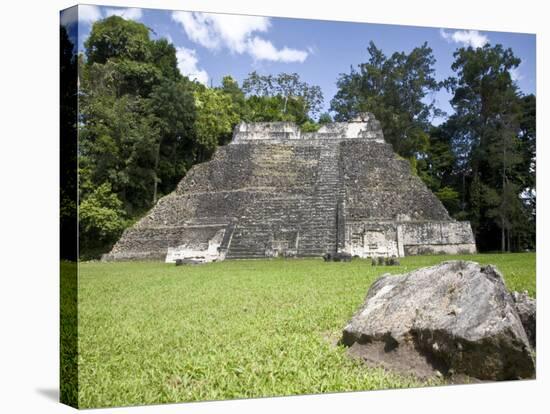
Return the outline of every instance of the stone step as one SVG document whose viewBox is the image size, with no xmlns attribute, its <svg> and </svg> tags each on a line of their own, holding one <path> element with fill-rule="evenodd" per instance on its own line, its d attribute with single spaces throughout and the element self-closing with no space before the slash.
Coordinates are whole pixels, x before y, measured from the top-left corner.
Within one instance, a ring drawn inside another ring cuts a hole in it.
<svg viewBox="0 0 550 414">
<path fill-rule="evenodd" d="M 336 227 L 338 210 L 337 199 L 342 196 L 342 190 L 340 172 L 338 165 L 339 152 L 337 143 L 328 143 L 321 148 L 316 172 L 314 176 L 314 193 L 307 197 L 286 197 L 266 198 L 254 200 L 239 220 L 238 226 L 234 233 L 227 257 L 232 258 L 263 257 L 265 253 L 265 246 L 273 237 L 272 233 L 273 229 L 284 228 L 289 229 L 296 228 L 299 232 L 298 255 L 315 257 L 335 249 L 338 232 Z M 262 165 L 266 175 L 270 175 L 270 171 L 281 171 L 287 161 L 291 163 L 291 157 L 280 156 L 275 159 L 265 161 Z"/>
</svg>

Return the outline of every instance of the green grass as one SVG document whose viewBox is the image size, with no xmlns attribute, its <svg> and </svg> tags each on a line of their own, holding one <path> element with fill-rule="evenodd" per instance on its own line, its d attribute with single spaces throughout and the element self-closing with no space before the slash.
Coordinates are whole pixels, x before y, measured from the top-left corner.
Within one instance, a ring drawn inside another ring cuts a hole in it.
<svg viewBox="0 0 550 414">
<path fill-rule="evenodd" d="M 432 385 L 438 382 L 422 383 L 415 379 L 369 368 L 347 357 L 344 347 L 335 345 L 341 330 L 361 303 L 371 283 L 385 272 L 400 273 L 459 256 L 424 256 L 403 258 L 399 267 L 372 267 L 368 260 L 356 260 L 351 263 L 325 263 L 321 260 L 290 260 L 228 261 L 203 265 L 178 267 L 161 263 L 84 263 L 80 265 L 79 286 L 79 406 L 83 408 L 314 393 L 380 389 Z M 508 287 L 535 295 L 535 254 L 508 254 L 465 256 L 461 258 L 496 264 L 504 274 Z"/>
</svg>

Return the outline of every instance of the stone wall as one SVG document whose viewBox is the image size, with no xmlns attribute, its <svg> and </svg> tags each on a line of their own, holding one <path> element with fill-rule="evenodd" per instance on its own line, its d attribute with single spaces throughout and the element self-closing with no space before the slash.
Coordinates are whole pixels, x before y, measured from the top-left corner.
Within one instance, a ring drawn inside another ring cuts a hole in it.
<svg viewBox="0 0 550 414">
<path fill-rule="evenodd" d="M 308 142 L 313 140 L 330 139 L 355 139 L 360 138 L 366 140 L 384 143 L 384 138 L 379 121 L 375 119 L 372 114 L 364 114 L 359 116 L 350 122 L 336 122 L 323 125 L 317 132 L 311 132 L 303 133 L 296 124 L 288 122 L 275 122 L 241 123 L 236 126 L 233 135 L 232 144 L 237 144 L 255 142 L 262 142 L 281 143 L 288 140 L 300 140 Z"/>
<path fill-rule="evenodd" d="M 364 257 L 375 257 L 382 256 L 387 257 L 426 254 L 468 254 L 477 252 L 475 242 L 469 222 L 447 221 L 425 221 L 415 222 L 394 220 L 396 221 L 358 221 L 346 223 L 346 242 L 344 251 L 355 256 Z"/>
<path fill-rule="evenodd" d="M 471 227 L 469 222 L 445 221 L 440 222 L 400 223 L 399 225 L 402 230 L 402 242 L 405 255 L 430 254 L 467 254 L 476 252 L 476 246 Z"/>
<path fill-rule="evenodd" d="M 346 242 L 344 251 L 354 256 L 362 257 L 362 258 L 383 256 L 385 257 L 400 256 L 398 243 L 397 230 L 395 223 L 389 222 L 348 222 L 346 225 Z"/>
<path fill-rule="evenodd" d="M 349 123 L 336 123 L 325 125 L 316 133 L 302 133 L 293 123 L 269 123 L 239 124 L 235 129 L 232 144 L 218 148 L 211 161 L 194 166 L 181 181 L 174 192 L 162 198 L 146 216 L 123 234 L 104 260 L 159 259 L 173 261 L 179 258 L 191 258 L 202 261 L 282 256 L 293 257 L 321 256 L 328 252 L 345 251 L 362 257 L 381 256 L 399 256 L 429 252 L 449 252 L 476 251 L 470 225 L 453 221 L 441 203 L 411 171 L 409 163 L 395 154 L 390 145 L 384 142 L 380 125 L 371 114 L 364 114 Z"/>
</svg>

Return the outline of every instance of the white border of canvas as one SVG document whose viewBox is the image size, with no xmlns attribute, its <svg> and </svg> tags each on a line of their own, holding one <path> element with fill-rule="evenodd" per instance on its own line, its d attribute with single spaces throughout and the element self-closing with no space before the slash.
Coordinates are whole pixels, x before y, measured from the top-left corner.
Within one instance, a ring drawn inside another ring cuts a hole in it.
<svg viewBox="0 0 550 414">
<path fill-rule="evenodd" d="M 1 46 L 0 83 L 0 100 L 2 119 L 0 123 L 0 259 L 0 313 L 1 317 L 0 364 L 0 411 L 8 413 L 24 412 L 61 413 L 74 411 L 56 402 L 58 382 L 58 181 L 58 10 L 74 5 L 70 0 L 22 1 L 10 0 L 2 4 L 0 31 Z M 399 0 L 374 2 L 343 0 L 336 2 L 281 0 L 263 2 L 251 0 L 105 0 L 97 4 L 172 9 L 178 9 L 334 20 L 523 32 L 537 34 L 538 223 L 537 285 L 539 334 L 537 360 L 538 372 L 536 381 L 513 382 L 428 388 L 243 400 L 97 410 L 96 412 L 137 413 L 205 413 L 222 412 L 226 413 L 333 412 L 405 412 L 409 413 L 540 412 L 548 401 L 548 329 L 544 329 L 548 309 L 544 300 L 548 295 L 549 244 L 548 219 L 546 215 L 549 169 L 543 158 L 550 156 L 543 129 L 544 108 L 550 95 L 542 80 L 543 68 L 548 72 L 548 12 L 541 0 L 505 1 L 463 0 L 459 1 Z"/>
</svg>

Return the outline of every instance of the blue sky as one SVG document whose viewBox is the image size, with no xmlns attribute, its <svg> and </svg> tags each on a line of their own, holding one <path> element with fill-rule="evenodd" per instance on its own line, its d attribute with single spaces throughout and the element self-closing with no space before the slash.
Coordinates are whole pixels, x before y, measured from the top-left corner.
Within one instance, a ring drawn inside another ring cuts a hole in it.
<svg viewBox="0 0 550 414">
<path fill-rule="evenodd" d="M 535 35 L 503 32 L 479 31 L 451 28 L 435 28 L 297 19 L 273 18 L 146 9 L 87 6 L 79 6 L 79 50 L 83 51 L 83 43 L 89 34 L 93 22 L 112 14 L 117 14 L 143 23 L 151 29 L 153 38 L 165 37 L 176 46 L 180 72 L 208 85 L 219 85 L 223 76 L 230 75 L 241 83 L 248 73 L 255 70 L 262 74 L 286 72 L 297 72 L 304 81 L 321 87 L 325 98 L 324 109 L 328 110 L 332 98 L 336 92 L 336 81 L 340 73 L 349 73 L 350 67 L 366 61 L 368 57 L 366 48 L 371 40 L 388 55 L 396 51 L 409 51 L 427 41 L 437 61 L 435 67 L 437 80 L 442 80 L 452 75 L 453 52 L 460 47 L 469 45 L 479 47 L 486 43 L 497 44 L 512 48 L 514 53 L 523 62 L 512 75 L 523 94 L 536 93 L 536 44 Z M 450 96 L 446 91 L 440 91 L 434 97 L 438 106 L 450 114 L 453 110 L 448 103 Z M 61 21 L 74 30 L 76 19 L 75 13 L 61 13 Z"/>
</svg>

